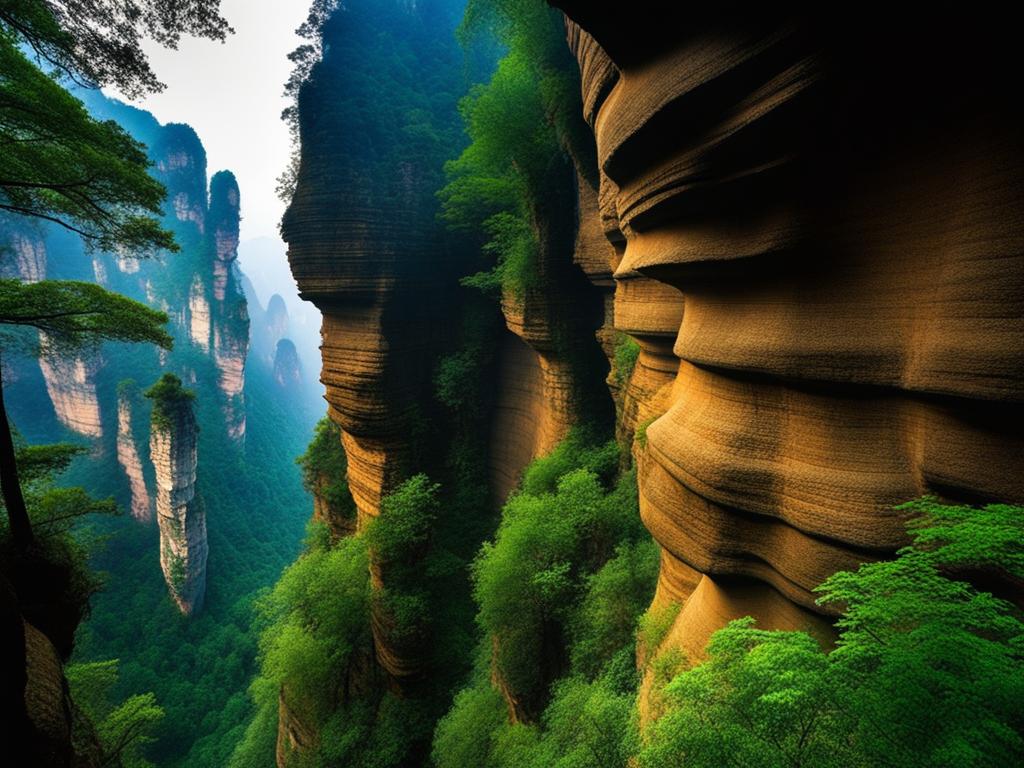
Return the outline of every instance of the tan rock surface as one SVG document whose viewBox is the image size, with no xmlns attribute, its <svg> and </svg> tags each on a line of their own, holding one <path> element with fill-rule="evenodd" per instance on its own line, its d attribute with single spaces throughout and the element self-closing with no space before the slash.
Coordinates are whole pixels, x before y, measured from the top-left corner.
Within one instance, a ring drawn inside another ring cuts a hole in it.
<svg viewBox="0 0 1024 768">
<path fill-rule="evenodd" d="M 835 570 L 890 553 L 904 538 L 891 505 L 928 493 L 968 500 L 1020 501 L 1024 496 L 1024 441 L 1014 425 L 1024 416 L 1024 167 L 1020 113 L 1000 94 L 1003 48 L 991 28 L 963 31 L 954 15 L 933 14 L 907 47 L 899 23 L 885 30 L 857 22 L 842 30 L 816 18 L 777 22 L 696 12 L 693 24 L 674 37 L 656 32 L 640 46 L 639 28 L 659 28 L 658 9 L 636 8 L 632 20 L 616 20 L 600 6 L 566 2 L 569 44 L 580 63 L 585 117 L 594 129 L 599 160 L 601 225 L 618 250 L 615 326 L 637 337 L 643 349 L 629 389 L 648 417 L 666 412 L 647 429 L 647 448 L 638 452 L 641 514 L 664 551 L 657 602 L 686 601 L 665 643 L 698 658 L 709 634 L 732 618 L 751 613 L 765 627 L 798 628 L 828 624 L 809 591 Z M 953 64 L 940 41 L 990 39 L 980 56 Z"/>
<path fill-rule="evenodd" d="M 132 430 L 133 403 L 129 395 L 121 393 L 118 397 L 118 424 L 116 448 L 118 461 L 127 477 L 130 493 L 130 514 L 140 522 L 150 522 L 153 518 L 153 503 L 144 479 L 142 463 Z"/>
<path fill-rule="evenodd" d="M 207 542 L 205 509 L 195 491 L 198 431 L 195 418 L 190 407 L 178 408 L 170 423 L 165 425 L 154 421 L 151 426 L 150 453 L 156 476 L 155 505 L 160 534 L 160 563 L 171 596 L 183 614 L 190 615 L 201 609 L 205 593 L 208 546 Z"/>
</svg>

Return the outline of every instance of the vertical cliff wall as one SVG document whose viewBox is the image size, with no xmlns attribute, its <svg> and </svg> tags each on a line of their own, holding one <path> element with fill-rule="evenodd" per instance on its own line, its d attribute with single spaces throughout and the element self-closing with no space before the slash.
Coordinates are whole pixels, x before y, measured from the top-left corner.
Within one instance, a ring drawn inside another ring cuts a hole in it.
<svg viewBox="0 0 1024 768">
<path fill-rule="evenodd" d="M 245 364 L 249 342 L 249 321 L 246 302 L 237 265 L 237 253 L 239 230 L 240 194 L 234 175 L 228 171 L 219 171 L 210 180 L 210 203 L 207 215 L 207 236 L 213 240 L 210 247 L 212 275 L 209 283 L 212 296 L 212 354 L 219 373 L 218 384 L 225 401 L 223 410 L 228 434 L 237 441 L 244 440 L 246 424 L 243 394 Z"/>
<path fill-rule="evenodd" d="M 928 493 L 967 501 L 1024 499 L 1024 443 L 1015 425 L 1024 413 L 1024 219 L 1020 216 L 1024 174 L 1020 110 L 1005 95 L 1001 75 L 1013 68 L 999 29 L 940 10 L 924 15 L 920 29 L 862 19 L 841 28 L 822 18 L 767 19 L 702 10 L 682 29 L 648 2 L 619 14 L 595 5 L 559 2 L 569 16 L 568 41 L 581 66 L 584 113 L 597 141 L 601 227 L 616 251 L 615 326 L 640 342 L 642 353 L 628 386 L 636 423 L 656 417 L 637 446 L 642 517 L 664 552 L 656 603 L 684 602 L 666 642 L 698 659 L 709 634 L 731 619 L 751 613 L 764 628 L 828 625 L 811 590 L 831 573 L 892 552 L 903 540 L 903 526 L 892 505 Z M 954 40 L 978 54 L 955 61 L 947 55 Z"/>
<path fill-rule="evenodd" d="M 69 430 L 86 437 L 100 438 L 104 435 L 96 384 L 96 374 L 102 364 L 102 358 L 98 356 L 68 355 L 58 351 L 46 352 L 46 340 L 42 338 L 41 343 L 44 350 L 38 361 L 54 411 L 59 421 Z"/>
<path fill-rule="evenodd" d="M 146 393 L 154 402 L 150 436 L 150 455 L 156 474 L 155 505 L 160 536 L 160 564 L 171 596 L 183 614 L 190 615 L 201 609 L 206 588 L 206 564 L 208 552 L 205 509 L 195 490 L 197 460 L 198 428 L 192 406 L 193 394 L 182 388 L 180 380 L 171 374 L 167 374 Z"/>
<path fill-rule="evenodd" d="M 448 261 L 433 198 L 441 174 L 440 137 L 457 131 L 453 82 L 459 80 L 459 64 L 453 40 L 441 34 L 431 38 L 423 11 L 400 3 L 384 3 L 378 8 L 358 2 L 336 12 L 324 26 L 325 52 L 298 95 L 302 154 L 294 196 L 281 226 L 289 247 L 288 258 L 302 297 L 313 302 L 323 313 L 322 374 L 331 418 L 340 426 L 348 459 L 349 484 L 363 522 L 378 515 L 380 499 L 400 479 L 409 452 L 415 396 L 430 382 L 429 348 L 447 313 L 442 280 Z M 449 113 L 439 117 L 409 109 L 403 99 L 412 92 L 429 93 L 432 87 L 439 93 L 451 92 Z M 362 107 L 360 99 L 390 91 L 395 105 L 378 104 L 373 111 Z M 377 48 L 403 51 L 410 64 Z"/>
</svg>

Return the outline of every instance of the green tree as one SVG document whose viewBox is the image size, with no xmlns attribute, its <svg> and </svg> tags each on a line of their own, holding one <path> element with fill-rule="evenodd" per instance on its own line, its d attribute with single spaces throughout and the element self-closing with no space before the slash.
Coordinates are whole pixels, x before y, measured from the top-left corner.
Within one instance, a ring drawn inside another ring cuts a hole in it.
<svg viewBox="0 0 1024 768">
<path fill-rule="evenodd" d="M 118 682 L 118 659 L 69 665 L 65 672 L 73 699 L 92 721 L 100 744 L 102 765 L 114 764 L 127 768 L 144 768 L 153 765 L 141 755 L 141 748 L 153 740 L 150 734 L 165 715 L 152 693 L 134 695 L 117 704 L 111 702 L 112 690 Z"/>
<path fill-rule="evenodd" d="M 231 29 L 219 12 L 220 0 L 121 0 L 117 2 L 95 2 L 91 0 L 3 0 L 0 4 L 0 27 L 30 48 L 36 56 L 62 73 L 89 87 L 113 85 L 131 98 L 164 88 L 150 66 L 141 44 L 144 37 L 150 37 L 166 47 L 175 48 L 184 34 L 224 41 Z"/>
<path fill-rule="evenodd" d="M 93 119 L 79 100 L 30 62 L 20 49 L 14 36 L 0 27 L 0 147 L 0 210 L 53 222 L 79 234 L 87 245 L 107 250 L 118 249 L 139 256 L 152 249 L 176 249 L 172 235 L 160 226 L 156 218 L 165 194 L 163 186 L 146 173 L 148 162 L 144 148 L 113 121 L 103 122 Z"/>
<path fill-rule="evenodd" d="M 158 381 L 145 391 L 144 395 L 153 402 L 152 420 L 154 424 L 164 428 L 169 428 L 181 413 L 187 410 L 191 413 L 192 403 L 195 398 L 195 392 L 183 387 L 181 379 L 173 373 L 165 372 Z"/>
<path fill-rule="evenodd" d="M 996 504 L 978 509 L 923 500 L 901 508 L 915 515 L 909 526 L 913 541 L 894 560 L 864 565 L 855 572 L 838 572 L 820 587 L 821 602 L 843 607 L 836 648 L 830 653 L 807 633 L 758 631 L 751 618 L 735 621 L 712 637 L 706 662 L 675 677 L 666 687 L 667 712 L 650 727 L 638 764 L 647 768 L 686 766 L 887 766 L 914 768 L 929 766 L 1000 766 L 1018 764 L 1024 757 L 1024 722 L 1019 705 L 1024 692 L 1024 625 L 1017 607 L 954 577 L 984 575 L 989 584 L 1008 586 L 1024 578 L 1024 508 Z"/>
</svg>

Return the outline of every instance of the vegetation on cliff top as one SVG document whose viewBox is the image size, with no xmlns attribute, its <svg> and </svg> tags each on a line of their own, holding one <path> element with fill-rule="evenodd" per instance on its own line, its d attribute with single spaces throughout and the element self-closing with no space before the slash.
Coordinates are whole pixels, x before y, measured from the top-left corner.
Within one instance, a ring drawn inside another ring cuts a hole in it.
<svg viewBox="0 0 1024 768">
<path fill-rule="evenodd" d="M 173 373 L 165 372 L 160 379 L 145 391 L 144 395 L 152 401 L 152 423 L 162 429 L 169 429 L 181 419 L 184 413 L 192 414 L 192 402 L 195 398 L 195 392 L 184 387 L 179 377 Z"/>
<path fill-rule="evenodd" d="M 618 447 L 613 443 L 595 444 L 577 433 L 526 469 L 520 491 L 508 499 L 496 537 L 482 548 L 473 566 L 474 593 L 479 607 L 478 621 L 484 636 L 478 650 L 478 664 L 469 686 L 461 692 L 435 732 L 433 759 L 438 768 L 461 766 L 622 766 L 631 751 L 622 736 L 629 733 L 638 678 L 634 662 L 636 622 L 652 596 L 658 563 L 658 551 L 638 519 L 635 476 L 631 471 L 617 477 Z"/>
</svg>

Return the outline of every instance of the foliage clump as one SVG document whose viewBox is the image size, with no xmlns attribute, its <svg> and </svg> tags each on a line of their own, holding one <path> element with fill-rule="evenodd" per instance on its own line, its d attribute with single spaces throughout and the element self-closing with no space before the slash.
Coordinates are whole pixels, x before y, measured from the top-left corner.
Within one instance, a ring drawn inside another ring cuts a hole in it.
<svg viewBox="0 0 1024 768">
<path fill-rule="evenodd" d="M 623 734 L 630 734 L 637 678 L 634 645 L 637 620 L 651 598 L 658 565 L 658 551 L 639 521 L 634 474 L 617 475 L 618 450 L 614 442 L 595 444 L 583 431 L 577 431 L 546 457 L 536 460 L 525 472 L 521 489 L 507 501 L 495 540 L 484 545 L 473 565 L 474 595 L 478 605 L 478 622 L 484 632 L 475 675 L 435 730 L 433 760 L 441 768 L 467 764 L 482 766 L 622 766 L 633 748 Z M 510 702 L 513 698 L 518 724 L 509 724 Z"/>
<path fill-rule="evenodd" d="M 64 669 L 74 704 L 82 710 L 92 723 L 100 749 L 100 765 L 118 765 L 124 768 L 148 768 L 154 764 L 144 757 L 144 747 L 153 741 L 152 732 L 163 719 L 166 713 L 158 704 L 153 693 L 132 695 L 119 702 L 113 701 L 113 692 L 119 681 L 119 660 L 112 660 L 72 664 Z"/>
<path fill-rule="evenodd" d="M 729 763 L 771 766 L 999 766 L 1017 764 L 1024 758 L 1024 725 L 1019 706 L 1024 688 L 1024 624 L 1016 606 L 956 578 L 957 574 L 982 574 L 1008 585 L 1024 579 L 1024 508 L 1000 504 L 983 507 L 947 506 L 926 498 L 899 508 L 912 516 L 908 526 L 913 541 L 892 560 L 864 565 L 854 572 L 838 572 L 819 587 L 820 602 L 840 607 L 839 638 L 830 653 L 807 633 L 758 630 L 750 617 L 732 622 L 710 639 L 707 662 L 676 676 L 665 688 L 665 713 L 648 730 L 638 764 L 644 768 L 667 768 L 681 763 L 698 768 Z"/>
<path fill-rule="evenodd" d="M 327 417 L 323 417 L 317 424 L 314 430 L 314 435 L 304 454 L 296 460 L 302 471 L 303 485 L 309 492 L 318 495 L 328 506 L 332 515 L 344 520 L 353 520 L 356 516 L 356 509 L 346 479 L 346 456 L 342 446 L 340 429 Z"/>
<path fill-rule="evenodd" d="M 166 371 L 157 382 L 144 392 L 145 396 L 153 401 L 152 418 L 153 424 L 162 429 L 170 429 L 181 417 L 185 413 L 192 414 L 192 402 L 195 398 L 195 392 L 184 387 L 179 377 L 172 373 Z"/>
<path fill-rule="evenodd" d="M 438 194 L 442 202 L 441 216 L 453 229 L 483 233 L 483 250 L 493 258 L 493 268 L 464 278 L 463 284 L 484 290 L 500 289 L 517 300 L 540 283 L 540 218 L 558 213 L 543 210 L 553 184 L 573 182 L 565 154 L 587 145 L 577 128 L 582 124 L 577 72 L 564 41 L 564 24 L 559 13 L 539 3 L 511 0 L 499 2 L 469 2 L 459 33 L 464 44 L 490 34 L 507 49 L 488 83 L 475 86 L 459 105 L 470 143 L 459 157 L 445 164 L 448 182 Z"/>
<path fill-rule="evenodd" d="M 613 376 L 618 387 L 624 387 L 629 381 L 637 362 L 640 351 L 640 345 L 633 338 L 626 334 L 619 334 L 615 344 L 614 355 Z"/>
</svg>

